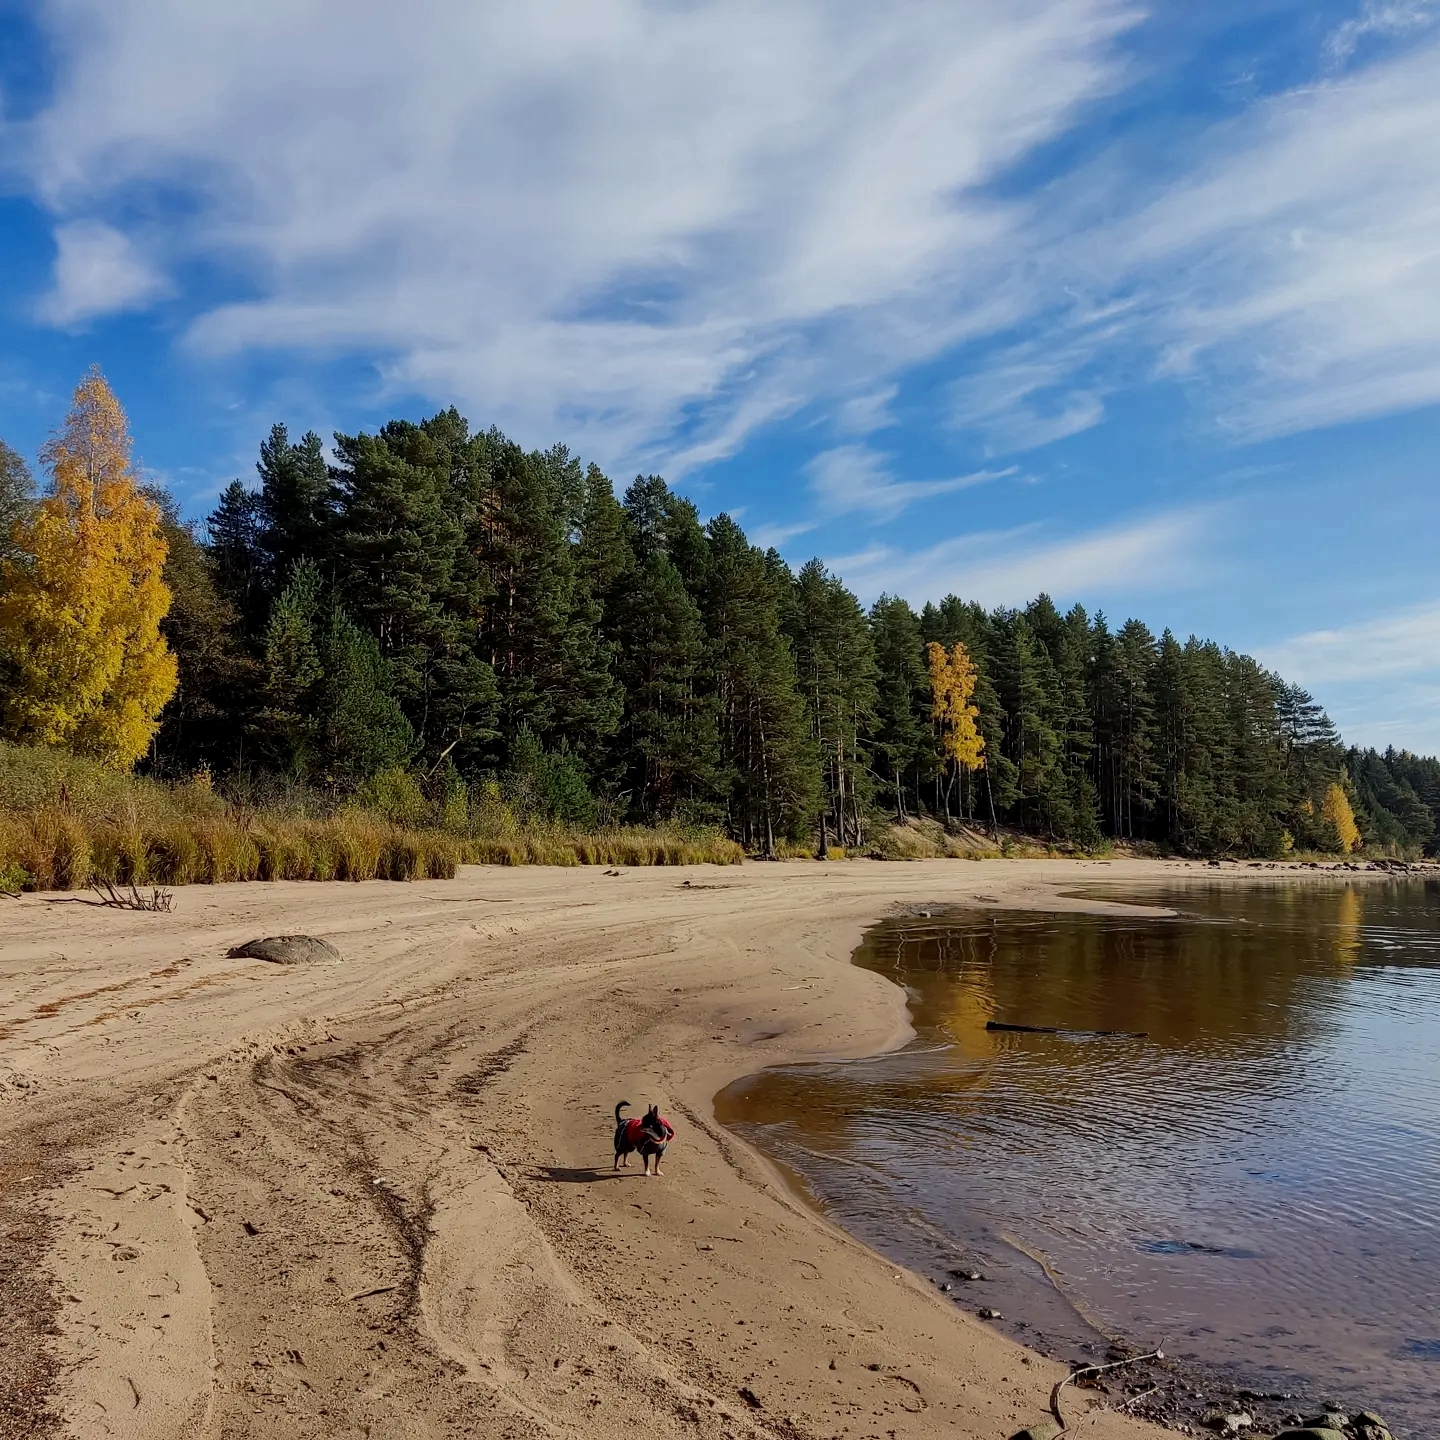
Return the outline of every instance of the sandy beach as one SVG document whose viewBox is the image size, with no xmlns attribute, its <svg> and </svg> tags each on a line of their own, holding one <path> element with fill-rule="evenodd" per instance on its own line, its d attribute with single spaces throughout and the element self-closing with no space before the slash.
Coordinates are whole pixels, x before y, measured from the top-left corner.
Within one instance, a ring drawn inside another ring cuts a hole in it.
<svg viewBox="0 0 1440 1440">
<path fill-rule="evenodd" d="M 1044 1417 L 1059 1366 L 1027 1352 L 815 1216 L 758 1155 L 714 1124 L 710 1099 L 727 1082 L 778 1061 L 873 1053 L 908 1036 L 903 992 L 848 962 L 864 926 L 903 907 L 962 904 L 1104 909 L 1060 893 L 1087 884 L 1217 874 L 1205 866 L 1121 860 L 799 864 L 665 870 L 465 869 L 455 882 L 215 886 L 178 890 L 173 914 L 140 914 L 28 895 L 0 916 L 0 1436 L 235 1437 L 668 1436 L 1002 1437 Z M 657 1102 L 679 1130 L 661 1178 L 611 1172 L 611 1109 Z M 330 939 L 344 959 L 294 968 L 226 957 L 231 947 L 258 936 L 301 932 Z M 1098 1407 L 1075 1430 L 1098 1439 L 1158 1432 Z"/>
</svg>

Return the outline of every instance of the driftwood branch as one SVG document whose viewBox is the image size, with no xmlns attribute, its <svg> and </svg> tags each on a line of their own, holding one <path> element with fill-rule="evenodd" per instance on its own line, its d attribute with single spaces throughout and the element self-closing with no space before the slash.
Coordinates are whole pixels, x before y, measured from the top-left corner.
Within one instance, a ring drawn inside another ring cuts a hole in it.
<svg viewBox="0 0 1440 1440">
<path fill-rule="evenodd" d="M 69 896 L 50 899 L 45 903 L 76 903 L 106 908 L 150 912 L 169 913 L 173 911 L 174 897 L 172 892 L 156 887 L 152 889 L 149 895 L 144 894 L 132 883 L 127 891 L 118 891 L 110 881 L 93 882 L 91 887 L 97 897 L 94 901 L 76 896 Z"/>
<path fill-rule="evenodd" d="M 1066 1420 L 1060 1405 L 1060 1396 L 1064 1387 L 1084 1377 L 1093 1376 L 1130 1365 L 1151 1360 L 1165 1359 L 1163 1349 L 1158 1348 L 1153 1352 L 1102 1365 L 1083 1367 L 1073 1371 L 1051 1388 L 1050 1409 L 1061 1429 L 1061 1435 L 1068 1433 L 1071 1427 Z"/>
</svg>

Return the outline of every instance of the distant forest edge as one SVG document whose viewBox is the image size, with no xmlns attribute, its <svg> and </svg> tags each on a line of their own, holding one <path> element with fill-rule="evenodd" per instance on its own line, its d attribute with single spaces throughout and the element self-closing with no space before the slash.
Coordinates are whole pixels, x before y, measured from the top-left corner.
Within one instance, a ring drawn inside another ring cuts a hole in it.
<svg viewBox="0 0 1440 1440">
<path fill-rule="evenodd" d="M 794 572 L 775 550 L 760 551 L 727 514 L 706 522 L 658 476 L 638 476 L 618 500 L 608 477 L 560 447 L 528 452 L 495 430 L 475 434 L 455 410 L 336 440 L 328 461 L 319 437 L 275 427 L 259 451 L 259 488 L 232 481 L 202 528 L 183 521 L 172 497 L 136 478 L 124 413 L 97 370 L 40 456 L 49 481 L 39 497 L 21 457 L 0 444 L 0 741 L 0 820 L 87 794 L 93 811 L 117 771 L 171 829 L 227 817 L 251 873 L 285 873 L 285 845 L 314 854 L 291 869 L 347 874 L 335 834 L 364 814 L 380 827 L 360 848 L 392 847 L 372 872 L 440 873 L 478 852 L 462 843 L 511 836 L 510 859 L 613 859 L 621 852 L 584 846 L 583 836 L 625 833 L 651 859 L 874 851 L 895 822 L 920 820 L 956 833 L 1013 831 L 1086 851 L 1122 840 L 1193 854 L 1436 853 L 1440 762 L 1403 752 L 1350 749 L 1308 693 L 1222 645 L 1051 604 L 989 610 L 953 596 L 919 610 L 887 594 L 867 609 L 816 559 Z M 35 788 L 46 765 L 26 762 L 16 745 L 74 758 L 76 780 Z M 298 827 L 283 844 L 257 820 L 270 806 Z M 418 857 L 413 837 L 433 830 L 460 838 Z M 143 861 L 111 860 L 121 879 Z"/>
</svg>

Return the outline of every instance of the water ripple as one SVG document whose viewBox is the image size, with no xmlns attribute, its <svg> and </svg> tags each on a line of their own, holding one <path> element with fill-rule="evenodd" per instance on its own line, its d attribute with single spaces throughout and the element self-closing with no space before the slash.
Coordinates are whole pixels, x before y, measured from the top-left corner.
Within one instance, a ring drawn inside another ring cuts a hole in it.
<svg viewBox="0 0 1440 1440">
<path fill-rule="evenodd" d="M 1440 1430 L 1437 1395 L 1440 1175 L 1440 888 L 1397 883 L 1329 889 L 1285 885 L 1130 895 L 1179 910 L 1179 918 L 1023 914 L 886 923 L 873 931 L 857 960 L 907 987 L 918 1034 L 911 1048 L 872 1060 L 767 1072 L 720 1097 L 725 1115 L 807 1179 L 832 1213 L 873 1241 L 921 1252 L 947 1236 L 956 1253 L 991 1253 L 1020 1280 L 1030 1253 L 1043 1255 L 1088 1316 L 1135 1340 L 1181 1335 L 1198 1356 L 1246 1375 L 1304 1377 L 1391 1410 L 1418 1434 Z M 1147 1031 L 1145 1041 L 986 1031 L 986 1020 L 1083 1030 Z M 1040 1324 L 1063 1326 L 1038 1287 L 1029 1301 Z"/>
</svg>

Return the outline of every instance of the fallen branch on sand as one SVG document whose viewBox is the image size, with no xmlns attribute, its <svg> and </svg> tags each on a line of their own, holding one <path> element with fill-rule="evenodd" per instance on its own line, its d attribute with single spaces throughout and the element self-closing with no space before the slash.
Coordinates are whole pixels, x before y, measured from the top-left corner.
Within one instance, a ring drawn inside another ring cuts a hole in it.
<svg viewBox="0 0 1440 1440">
<path fill-rule="evenodd" d="M 93 900 L 67 896 L 46 900 L 49 904 L 64 903 L 76 903 L 101 907 L 147 912 L 168 913 L 173 911 L 174 897 L 172 892 L 158 887 L 154 888 L 149 895 L 142 894 L 132 882 L 128 892 L 120 891 L 109 881 L 96 881 L 91 886 L 98 898 Z"/>
<path fill-rule="evenodd" d="M 1096 1375 L 1126 1366 L 1152 1360 L 1164 1359 L 1164 1350 L 1157 1347 L 1155 1351 L 1102 1365 L 1083 1367 L 1073 1371 L 1051 1388 L 1050 1409 L 1060 1427 L 1062 1436 L 1072 1428 L 1065 1418 L 1060 1405 L 1060 1394 L 1064 1387 L 1082 1378 Z"/>
<path fill-rule="evenodd" d="M 987 1031 L 1000 1032 L 1047 1034 L 1081 1038 L 1112 1038 L 1141 1039 L 1148 1038 L 1148 1032 L 1128 1032 L 1108 1030 L 1079 1030 L 1060 1027 L 1038 1026 L 988 1021 L 985 1027 Z"/>
</svg>

